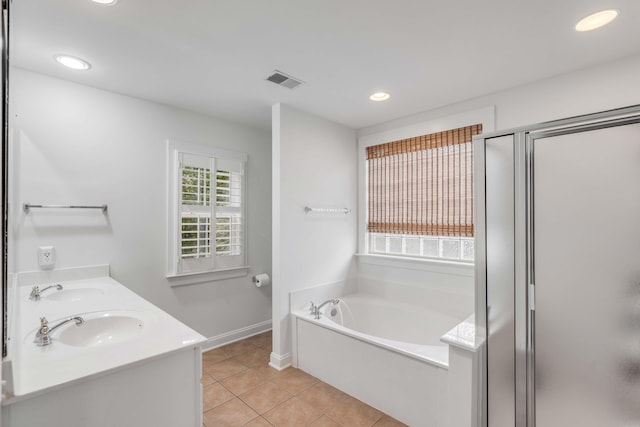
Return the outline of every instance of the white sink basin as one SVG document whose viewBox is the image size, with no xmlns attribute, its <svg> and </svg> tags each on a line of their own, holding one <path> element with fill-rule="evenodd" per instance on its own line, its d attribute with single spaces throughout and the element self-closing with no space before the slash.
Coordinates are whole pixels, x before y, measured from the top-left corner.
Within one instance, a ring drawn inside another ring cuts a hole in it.
<svg viewBox="0 0 640 427">
<path fill-rule="evenodd" d="M 64 289 L 60 291 L 54 291 L 45 297 L 48 301 L 49 300 L 64 302 L 73 302 L 102 295 L 105 293 L 102 289 L 94 288 L 78 288 L 76 289 Z"/>
<path fill-rule="evenodd" d="M 125 341 L 135 338 L 142 333 L 144 326 L 144 322 L 140 319 L 128 315 L 124 315 L 108 313 L 92 318 L 85 318 L 84 323 L 77 325 L 74 323 L 64 326 L 59 333 L 53 333 L 54 340 L 69 346 L 80 347 L 91 347 L 108 345 Z"/>
</svg>

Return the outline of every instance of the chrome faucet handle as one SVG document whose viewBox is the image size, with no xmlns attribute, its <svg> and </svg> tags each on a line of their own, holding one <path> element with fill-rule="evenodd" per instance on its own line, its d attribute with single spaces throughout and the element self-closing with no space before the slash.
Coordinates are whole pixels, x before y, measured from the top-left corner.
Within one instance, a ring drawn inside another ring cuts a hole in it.
<svg viewBox="0 0 640 427">
<path fill-rule="evenodd" d="M 312 302 L 314 301 L 310 301 L 310 306 L 309 311 L 310 309 L 310 314 L 315 314 L 315 313 L 317 309 L 316 305 Z"/>
<path fill-rule="evenodd" d="M 49 331 L 48 322 L 45 317 L 40 317 L 40 328 L 36 334 L 35 338 L 34 343 L 39 346 L 45 346 L 51 344 L 52 341 L 49 335 Z"/>
<path fill-rule="evenodd" d="M 320 319 L 321 313 L 320 314 L 320 309 L 326 305 L 328 304 L 332 304 L 334 305 L 339 303 L 341 299 L 337 298 L 332 298 L 316 306 L 314 305 L 312 310 L 311 313 L 315 318 L 316 319 Z"/>
</svg>

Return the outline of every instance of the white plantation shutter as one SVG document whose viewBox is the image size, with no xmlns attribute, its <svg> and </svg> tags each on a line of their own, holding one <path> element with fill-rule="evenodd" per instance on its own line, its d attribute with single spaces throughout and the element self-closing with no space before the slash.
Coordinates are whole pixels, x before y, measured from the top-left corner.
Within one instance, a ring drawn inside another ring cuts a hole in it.
<svg viewBox="0 0 640 427">
<path fill-rule="evenodd" d="M 242 211 L 242 174 L 234 171 L 216 169 L 216 241 L 215 239 L 216 253 L 219 256 L 236 256 L 242 253 L 243 230 Z"/>
<path fill-rule="evenodd" d="M 244 248 L 243 187 L 243 163 L 235 160 L 223 159 L 216 159 L 216 169 L 215 182 L 216 188 L 215 219 L 215 247 L 216 263 L 219 268 L 229 268 L 242 265 Z"/>
<path fill-rule="evenodd" d="M 197 258 L 208 257 L 211 251 L 210 236 L 210 215 L 193 213 L 183 213 L 181 219 L 181 258 Z"/>
<path fill-rule="evenodd" d="M 244 202 L 243 188 L 244 166 L 243 161 L 179 153 L 178 192 L 179 213 L 177 262 L 178 266 L 177 273 L 189 273 L 232 268 L 244 266 L 244 220 L 243 216 Z"/>
</svg>

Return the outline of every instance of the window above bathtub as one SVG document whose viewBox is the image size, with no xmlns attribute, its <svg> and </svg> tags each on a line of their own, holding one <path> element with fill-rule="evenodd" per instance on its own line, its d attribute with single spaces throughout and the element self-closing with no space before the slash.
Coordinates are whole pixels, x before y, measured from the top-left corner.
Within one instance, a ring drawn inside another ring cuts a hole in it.
<svg viewBox="0 0 640 427">
<path fill-rule="evenodd" d="M 402 234 L 380 233 L 368 233 L 368 253 L 372 254 L 376 254 L 448 260 L 449 261 L 474 262 L 474 247 L 475 243 L 473 237 L 438 236 L 428 235 Z"/>
<path fill-rule="evenodd" d="M 360 169 L 360 254 L 429 260 L 433 262 L 451 262 L 472 264 L 475 257 L 473 137 L 483 132 L 483 127 L 493 129 L 493 107 L 467 114 L 366 136 L 359 137 Z"/>
<path fill-rule="evenodd" d="M 206 276 L 206 280 L 224 279 L 247 274 L 246 258 L 245 171 L 247 154 L 205 146 L 169 141 L 168 146 L 169 169 L 168 188 L 169 211 L 168 238 L 168 260 L 167 277 L 171 279 L 181 278 L 181 280 L 174 280 L 172 284 L 187 284 L 203 281 L 202 276 Z M 184 280 L 190 276 L 199 276 L 199 278 Z"/>
</svg>

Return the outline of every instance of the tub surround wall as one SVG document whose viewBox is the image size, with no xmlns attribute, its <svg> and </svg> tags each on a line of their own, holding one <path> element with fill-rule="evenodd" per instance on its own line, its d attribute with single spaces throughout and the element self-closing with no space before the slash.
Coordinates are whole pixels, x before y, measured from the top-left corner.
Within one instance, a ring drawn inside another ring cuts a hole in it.
<svg viewBox="0 0 640 427">
<path fill-rule="evenodd" d="M 319 304 L 329 299 L 357 292 L 358 288 L 356 279 L 352 277 L 346 280 L 309 287 L 295 290 L 290 292 L 290 311 L 298 310 L 309 305 L 312 300 L 315 304 Z"/>
<path fill-rule="evenodd" d="M 291 337 L 289 311 L 290 292 L 318 284 L 343 281 L 354 275 L 353 255 L 357 247 L 357 192 L 355 164 L 356 160 L 356 134 L 355 130 L 282 104 L 273 105 L 272 115 L 273 149 L 273 200 L 272 204 L 273 234 L 273 351 L 271 364 L 280 370 L 291 363 Z M 305 213 L 304 206 L 323 208 L 348 208 L 352 210 L 351 214 L 341 214 Z"/>
<path fill-rule="evenodd" d="M 449 363 L 447 397 L 447 402 L 455 402 L 455 404 L 449 403 L 447 414 L 447 426 L 453 427 L 460 426 L 480 427 L 482 425 L 481 412 L 482 403 L 478 396 L 483 396 L 482 365 L 484 359 L 485 343 L 484 337 L 476 329 L 475 315 L 472 315 L 441 337 L 441 341 L 449 345 Z"/>
<path fill-rule="evenodd" d="M 12 196 L 10 216 L 13 245 L 10 252 L 10 272 L 39 270 L 36 255 L 38 246 L 53 245 L 56 249 L 56 269 L 85 265 L 110 264 L 112 276 L 137 293 L 207 337 L 213 338 L 212 345 L 221 344 L 220 338 L 231 331 L 238 332 L 232 339 L 268 329 L 271 316 L 271 287 L 257 289 L 250 280 L 253 274 L 271 270 L 271 147 L 268 133 L 179 109 L 80 85 L 19 69 L 11 68 L 10 97 Z M 166 143 L 167 139 L 214 146 L 247 153 L 248 260 L 251 270 L 247 276 L 172 288 L 166 278 L 167 180 Z M 108 204 L 108 213 L 97 210 L 33 210 L 26 215 L 20 207 L 26 202 L 41 204 Z"/>
<path fill-rule="evenodd" d="M 357 286 L 358 292 L 368 293 L 400 302 L 419 305 L 425 308 L 440 309 L 458 317 L 462 320 L 474 311 L 474 265 L 457 263 L 441 263 L 422 260 L 413 262 L 399 258 L 385 258 L 364 255 L 358 257 L 358 277 Z"/>
</svg>

